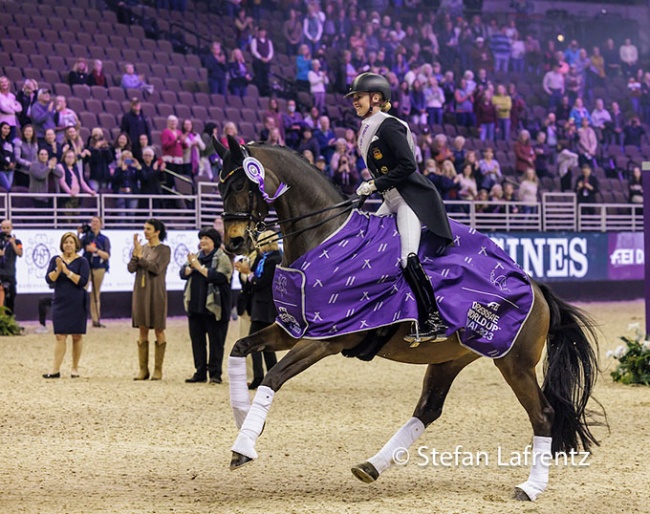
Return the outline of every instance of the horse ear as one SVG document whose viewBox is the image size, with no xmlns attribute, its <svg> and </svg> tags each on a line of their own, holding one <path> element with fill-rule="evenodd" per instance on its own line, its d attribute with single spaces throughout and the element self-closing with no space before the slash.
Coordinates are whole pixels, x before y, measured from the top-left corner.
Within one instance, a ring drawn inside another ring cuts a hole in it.
<svg viewBox="0 0 650 514">
<path fill-rule="evenodd" d="M 219 139 L 214 136 L 212 138 L 213 145 L 218 154 L 222 160 L 225 158 L 226 153 L 228 150 L 220 141 Z"/>
<path fill-rule="evenodd" d="M 235 162 L 240 163 L 244 160 L 244 156 L 242 150 L 238 141 L 232 136 L 228 135 L 227 137 L 232 158 Z"/>
</svg>

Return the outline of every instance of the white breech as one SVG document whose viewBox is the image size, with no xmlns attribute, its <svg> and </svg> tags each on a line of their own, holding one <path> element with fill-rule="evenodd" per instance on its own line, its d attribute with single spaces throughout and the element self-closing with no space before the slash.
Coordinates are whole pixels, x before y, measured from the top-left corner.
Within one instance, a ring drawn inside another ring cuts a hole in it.
<svg viewBox="0 0 650 514">
<path fill-rule="evenodd" d="M 228 371 L 229 383 L 230 401 L 237 428 L 241 429 L 243 423 L 249 411 L 251 404 L 250 399 L 250 395 L 247 384 L 246 365 L 246 358 L 229 356 L 228 359 Z"/>
<path fill-rule="evenodd" d="M 404 454 L 407 454 L 410 447 L 424 432 L 425 428 L 424 424 L 417 418 L 413 417 L 394 434 L 393 436 L 377 454 L 368 460 L 380 474 L 391 466 L 396 458 L 400 460 L 404 458 Z"/>
<path fill-rule="evenodd" d="M 260 386 L 257 391 L 249 411 L 236 439 L 231 450 L 252 459 L 257 459 L 257 454 L 255 448 L 256 442 L 263 429 L 274 395 L 274 391 L 268 387 L 264 386 Z"/>
<path fill-rule="evenodd" d="M 534 501 L 546 488 L 549 478 L 549 469 L 552 458 L 551 448 L 552 444 L 552 437 L 533 436 L 532 456 L 533 462 L 528 480 L 516 487 L 525 492 L 531 501 Z"/>
<path fill-rule="evenodd" d="M 422 226 L 421 222 L 415 213 L 407 203 L 396 188 L 394 188 L 383 195 L 384 201 L 377 211 L 378 215 L 396 214 L 397 229 L 400 235 L 400 258 L 402 268 L 406 267 L 407 259 L 408 255 L 412 253 L 418 254 L 421 235 Z"/>
</svg>

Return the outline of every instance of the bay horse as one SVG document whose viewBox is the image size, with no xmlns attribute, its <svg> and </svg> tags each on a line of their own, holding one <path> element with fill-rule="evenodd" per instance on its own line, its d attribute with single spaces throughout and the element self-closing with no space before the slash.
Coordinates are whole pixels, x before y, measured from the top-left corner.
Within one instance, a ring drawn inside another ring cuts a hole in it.
<svg viewBox="0 0 650 514">
<path fill-rule="evenodd" d="M 505 356 L 494 359 L 494 363 L 526 411 L 533 429 L 533 454 L 541 455 L 589 448 L 598 442 L 591 431 L 587 407 L 596 379 L 598 364 L 595 349 L 598 344 L 592 321 L 587 314 L 558 298 L 548 287 L 531 281 L 534 296 L 532 310 L 521 326 L 511 349 Z M 288 266 L 307 252 L 315 248 L 343 225 L 352 205 L 325 176 L 295 152 L 286 148 L 252 144 L 242 146 L 229 136 L 227 148 L 215 138 L 214 145 L 223 161 L 219 187 L 223 202 L 224 242 L 227 251 L 238 254 L 249 254 L 256 246 L 256 234 L 265 228 L 264 222 L 272 204 L 278 216 L 284 247 L 283 266 Z M 365 334 L 361 332 L 317 340 L 291 337 L 278 323 L 236 341 L 228 360 L 231 405 L 239 433 L 232 449 L 231 470 L 257 459 L 255 444 L 262 431 L 274 395 L 284 383 L 326 357 L 353 349 L 364 340 Z M 429 425 L 440 417 L 446 396 L 455 377 L 469 364 L 482 356 L 459 344 L 458 331 L 442 342 L 425 343 L 413 348 L 403 340 L 411 327 L 402 321 L 378 352 L 377 356 L 403 363 L 427 365 L 422 391 L 412 417 L 375 456 L 352 468 L 354 476 L 369 484 L 395 462 L 395 450 L 409 448 Z M 249 353 L 263 351 L 289 351 L 266 375 L 251 404 L 246 381 L 245 358 Z M 541 458 L 533 460 L 528 480 L 515 487 L 515 499 L 534 500 L 546 489 L 550 463 Z M 263 184 L 244 170 L 244 161 L 248 156 L 256 159 L 264 168 Z M 543 387 L 537 382 L 535 369 L 546 346 Z"/>
</svg>

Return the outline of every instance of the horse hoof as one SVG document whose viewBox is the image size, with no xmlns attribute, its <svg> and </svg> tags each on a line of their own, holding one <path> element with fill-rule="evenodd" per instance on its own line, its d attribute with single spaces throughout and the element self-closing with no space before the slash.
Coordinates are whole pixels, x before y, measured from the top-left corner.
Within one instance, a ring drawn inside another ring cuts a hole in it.
<svg viewBox="0 0 650 514">
<path fill-rule="evenodd" d="M 365 462 L 361 464 L 353 467 L 350 469 L 354 476 L 363 482 L 369 484 L 377 480 L 379 476 L 379 473 L 376 468 L 370 462 Z"/>
<path fill-rule="evenodd" d="M 232 457 L 229 468 L 230 470 L 234 470 L 239 468 L 253 461 L 254 460 L 242 454 L 232 451 Z"/>
<path fill-rule="evenodd" d="M 520 501 L 531 501 L 531 500 L 527 493 L 522 489 L 518 487 L 515 487 L 514 494 L 514 499 Z"/>
</svg>

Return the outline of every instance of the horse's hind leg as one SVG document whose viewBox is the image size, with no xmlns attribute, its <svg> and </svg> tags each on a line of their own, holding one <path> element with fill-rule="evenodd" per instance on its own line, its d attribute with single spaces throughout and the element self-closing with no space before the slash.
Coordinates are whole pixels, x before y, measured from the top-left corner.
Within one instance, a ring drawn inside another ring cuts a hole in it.
<svg viewBox="0 0 650 514">
<path fill-rule="evenodd" d="M 408 461 L 408 450 L 430 424 L 440 417 L 445 399 L 453 381 L 463 368 L 481 356 L 468 352 L 457 359 L 439 364 L 430 364 L 425 375 L 422 393 L 412 418 L 400 428 L 379 452 L 365 462 L 352 468 L 353 475 L 367 484 L 376 480 L 381 473 L 397 462 L 405 465 Z"/>
<path fill-rule="evenodd" d="M 507 355 L 501 359 L 495 360 L 495 364 L 509 385 L 528 414 L 534 433 L 532 452 L 532 465 L 528 480 L 515 488 L 515 498 L 521 500 L 535 500 L 545 489 L 548 484 L 552 438 L 551 438 L 554 415 L 553 409 L 539 387 L 536 376 L 535 367 L 539 359 L 544 340 L 538 338 L 537 344 L 526 347 L 518 352 L 516 347 Z"/>
</svg>

